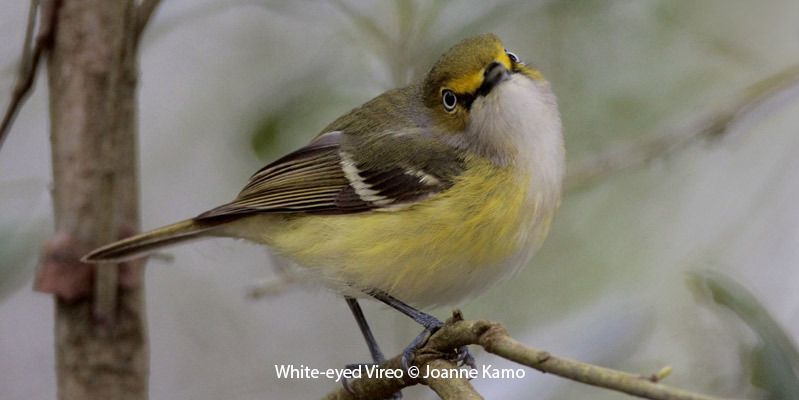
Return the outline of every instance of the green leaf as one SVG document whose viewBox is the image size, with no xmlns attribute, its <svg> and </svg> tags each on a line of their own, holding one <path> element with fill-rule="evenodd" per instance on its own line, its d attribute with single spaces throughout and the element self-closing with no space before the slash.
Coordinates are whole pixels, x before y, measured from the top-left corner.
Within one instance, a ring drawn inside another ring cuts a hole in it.
<svg viewBox="0 0 799 400">
<path fill-rule="evenodd" d="M 288 93 L 281 103 L 269 107 L 256 122 L 250 137 L 250 147 L 262 161 L 295 148 L 319 133 L 324 124 L 329 122 L 340 112 L 339 106 L 351 102 L 343 97 L 331 87 L 323 87 L 321 82 L 315 81 L 309 84 L 300 80 L 295 84 L 313 86 L 313 90 L 305 90 L 298 94 Z"/>
<path fill-rule="evenodd" d="M 704 271 L 691 274 L 691 285 L 698 293 L 707 295 L 716 303 L 730 310 L 738 317 L 757 335 L 759 343 L 744 356 L 751 361 L 751 383 L 767 392 L 766 400 L 799 399 L 799 351 L 791 338 L 755 297 L 740 284 L 720 273 L 708 271 Z"/>
<path fill-rule="evenodd" d="M 267 115 L 257 123 L 253 131 L 250 142 L 253 151 L 262 159 L 266 158 L 270 151 L 276 147 L 277 137 L 279 136 L 281 129 L 281 123 L 285 124 L 284 119 L 279 113 L 272 113 Z"/>
</svg>

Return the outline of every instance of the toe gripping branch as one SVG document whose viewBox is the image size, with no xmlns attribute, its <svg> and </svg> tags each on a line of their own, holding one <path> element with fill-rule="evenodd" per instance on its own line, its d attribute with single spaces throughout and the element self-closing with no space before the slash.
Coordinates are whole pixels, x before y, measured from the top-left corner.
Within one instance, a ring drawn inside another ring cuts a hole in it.
<svg viewBox="0 0 799 400">
<path fill-rule="evenodd" d="M 442 321 L 431 315 L 423 312 L 382 291 L 376 290 L 372 290 L 367 293 L 374 298 L 386 304 L 409 317 L 424 327 L 423 331 L 403 350 L 401 364 L 406 371 L 410 366 L 414 358 L 416 351 L 425 345 L 430 337 L 444 325 Z M 475 362 L 473 357 L 469 352 L 467 346 L 463 346 L 456 351 L 453 359 L 460 364 L 475 368 Z M 458 311 L 455 315 L 461 315 Z"/>
<path fill-rule="evenodd" d="M 423 312 L 381 291 L 373 290 L 367 293 L 378 300 L 405 314 L 425 328 L 402 352 L 401 365 L 404 370 L 408 371 L 415 357 L 417 351 L 424 346 L 432 335 L 442 327 L 444 323 L 432 315 Z M 355 298 L 346 295 L 345 299 L 356 321 L 369 349 L 370 354 L 375 365 L 383 364 L 386 360 L 369 326 L 362 309 Z M 467 365 L 475 369 L 475 362 L 473 357 L 469 352 L 467 346 L 462 346 L 453 353 L 450 359 L 460 365 Z M 354 394 L 348 379 L 342 379 L 342 384 L 347 392 Z M 456 310 L 453 314 L 453 321 L 462 320 L 462 315 Z M 402 395 L 399 390 L 391 395 L 389 399 L 401 399 Z M 349 364 L 347 369 L 357 369 L 364 364 Z"/>
</svg>

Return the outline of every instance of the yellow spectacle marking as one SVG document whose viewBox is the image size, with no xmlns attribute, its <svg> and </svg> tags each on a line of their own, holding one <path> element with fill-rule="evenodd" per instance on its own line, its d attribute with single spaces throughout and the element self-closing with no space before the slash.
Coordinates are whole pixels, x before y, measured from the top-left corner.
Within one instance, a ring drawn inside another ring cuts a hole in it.
<svg viewBox="0 0 799 400">
<path fill-rule="evenodd" d="M 480 70 L 474 72 L 447 82 L 446 87 L 447 88 L 457 93 L 473 93 L 482 85 L 484 77 L 485 68 L 481 68 Z M 511 62 L 503 47 L 497 44 L 497 53 L 494 61 L 502 64 L 509 70 L 511 70 Z"/>
<path fill-rule="evenodd" d="M 482 69 L 461 77 L 449 81 L 446 87 L 452 90 L 457 93 L 473 93 L 479 88 L 482 83 L 484 73 Z"/>
<path fill-rule="evenodd" d="M 512 63 L 509 56 L 508 55 L 503 48 L 498 55 L 495 60 L 495 61 L 500 63 L 504 65 L 506 69 L 511 70 L 512 68 Z"/>
<path fill-rule="evenodd" d="M 457 93 L 474 93 L 483 83 L 485 67 L 470 74 L 453 79 L 446 84 L 445 88 L 452 90 Z M 502 47 L 498 46 L 498 51 L 494 61 L 500 63 L 510 70 L 524 74 L 534 80 L 539 81 L 544 80 L 542 73 L 536 69 L 522 63 L 517 63 L 514 67 L 510 58 Z"/>
</svg>

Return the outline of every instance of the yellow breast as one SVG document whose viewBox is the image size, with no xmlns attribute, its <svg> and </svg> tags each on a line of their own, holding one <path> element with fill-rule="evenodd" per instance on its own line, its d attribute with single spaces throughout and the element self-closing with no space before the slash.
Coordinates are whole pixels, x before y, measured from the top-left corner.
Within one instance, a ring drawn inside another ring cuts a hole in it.
<svg viewBox="0 0 799 400">
<path fill-rule="evenodd" d="M 555 208 L 551 206 L 543 207 L 528 174 L 520 174 L 509 167 L 500 169 L 493 166 L 487 160 L 468 160 L 468 170 L 451 189 L 405 209 L 395 211 L 323 216 L 260 216 L 245 221 L 260 236 L 255 238 L 302 265 L 313 268 L 329 282 L 338 285 L 380 289 L 402 300 L 418 306 L 453 303 L 465 295 L 481 290 L 529 260 L 544 238 Z M 275 218 L 284 218 L 280 223 L 273 223 Z M 263 229 L 271 224 L 272 229 Z"/>
</svg>

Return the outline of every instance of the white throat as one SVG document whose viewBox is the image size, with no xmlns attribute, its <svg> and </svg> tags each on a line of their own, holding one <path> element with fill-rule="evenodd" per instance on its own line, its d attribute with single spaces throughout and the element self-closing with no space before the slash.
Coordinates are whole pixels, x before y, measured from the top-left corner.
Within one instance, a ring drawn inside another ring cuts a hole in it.
<svg viewBox="0 0 799 400">
<path fill-rule="evenodd" d="M 564 153 L 562 127 L 555 97 L 546 81 L 537 81 L 516 72 L 508 79 L 500 83 L 485 97 L 476 99 L 472 106 L 469 126 L 466 133 L 472 149 L 501 166 L 512 165 L 529 173 L 538 186 L 543 185 L 559 192 L 564 170 Z"/>
</svg>

